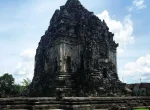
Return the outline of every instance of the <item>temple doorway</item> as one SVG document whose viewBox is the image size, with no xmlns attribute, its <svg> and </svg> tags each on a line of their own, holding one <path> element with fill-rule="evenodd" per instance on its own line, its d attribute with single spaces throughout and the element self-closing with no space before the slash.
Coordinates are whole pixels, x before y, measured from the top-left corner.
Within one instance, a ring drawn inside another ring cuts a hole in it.
<svg viewBox="0 0 150 110">
<path fill-rule="evenodd" d="M 66 71 L 69 72 L 71 71 L 71 57 L 69 56 L 67 56 L 66 65 Z"/>
</svg>

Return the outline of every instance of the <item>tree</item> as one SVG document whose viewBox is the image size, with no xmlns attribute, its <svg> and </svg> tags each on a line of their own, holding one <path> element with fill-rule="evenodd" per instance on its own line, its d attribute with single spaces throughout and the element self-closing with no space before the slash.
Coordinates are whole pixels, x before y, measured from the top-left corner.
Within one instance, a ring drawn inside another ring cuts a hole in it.
<svg viewBox="0 0 150 110">
<path fill-rule="evenodd" d="M 25 87 L 29 86 L 30 82 L 31 84 L 31 80 L 27 78 L 28 79 L 23 79 L 23 83 L 22 81 L 23 86 L 27 86 Z"/>
<path fill-rule="evenodd" d="M 30 84 L 31 82 L 31 80 L 27 78 L 28 79 L 23 79 L 22 85 L 23 84 L 22 86 L 21 84 L 19 89 L 21 94 Z"/>
<path fill-rule="evenodd" d="M 13 76 L 7 73 L 4 74 L 4 75 L 0 77 L 0 97 L 9 97 L 15 95 L 17 95 L 19 92 L 19 86 L 14 84 L 14 80 Z"/>
</svg>

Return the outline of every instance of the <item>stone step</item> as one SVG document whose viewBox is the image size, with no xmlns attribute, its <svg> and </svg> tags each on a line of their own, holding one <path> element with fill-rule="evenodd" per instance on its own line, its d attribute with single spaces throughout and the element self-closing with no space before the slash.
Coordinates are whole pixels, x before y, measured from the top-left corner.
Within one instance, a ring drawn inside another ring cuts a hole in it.
<svg viewBox="0 0 150 110">
<path fill-rule="evenodd" d="M 8 109 L 8 108 L 5 110 L 31 110 L 29 109 L 16 109 L 18 108 L 14 109 Z"/>
<path fill-rule="evenodd" d="M 67 76 L 67 77 L 72 75 L 66 74 L 60 74 L 57 76 Z"/>
<path fill-rule="evenodd" d="M 92 107 L 97 107 L 92 109 L 93 110 L 97 108 L 97 110 L 105 110 L 104 107 L 110 107 L 113 105 L 117 105 L 117 104 L 122 107 L 128 107 L 128 104 L 134 107 L 141 106 L 145 106 L 144 103 L 145 102 L 147 103 L 146 107 L 150 107 L 150 97 L 88 97 L 68 97 L 67 99 L 67 97 L 60 100 L 56 100 L 56 98 L 6 98 L 4 99 L 0 98 L 0 110 L 64 110 L 72 110 L 69 108 L 74 107 L 89 107 L 89 105 Z M 86 109 L 89 110 L 91 110 L 90 109 Z M 76 110 L 78 110 L 77 108 Z M 80 110 L 82 110 L 81 108 Z"/>
<path fill-rule="evenodd" d="M 53 109 L 47 108 L 49 109 L 41 109 L 44 110 L 66 110 L 64 109 Z M 8 110 L 30 110 L 32 109 L 5 109 Z M 32 110 L 42 110 L 40 109 L 35 109 L 33 108 Z"/>
<path fill-rule="evenodd" d="M 95 110 L 110 110 L 108 109 L 92 109 Z"/>
<path fill-rule="evenodd" d="M 7 110 L 9 109 L 13 110 L 12 109 L 16 110 L 17 108 L 17 110 L 19 109 L 22 110 L 20 109 L 26 110 L 30 109 L 29 110 L 33 109 L 37 110 L 35 109 L 43 109 L 41 110 L 50 109 L 59 109 L 57 108 L 61 105 L 59 104 L 46 104 L 32 105 L 21 104 L 19 105 L 8 105 L 2 108 Z"/>
</svg>

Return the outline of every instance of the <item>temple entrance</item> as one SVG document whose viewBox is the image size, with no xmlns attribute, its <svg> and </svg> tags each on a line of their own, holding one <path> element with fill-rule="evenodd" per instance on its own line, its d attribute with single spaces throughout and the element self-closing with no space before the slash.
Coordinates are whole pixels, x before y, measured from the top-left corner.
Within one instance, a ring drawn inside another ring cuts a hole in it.
<svg viewBox="0 0 150 110">
<path fill-rule="evenodd" d="M 103 77 L 106 78 L 107 78 L 107 69 L 105 68 L 103 68 Z"/>
<path fill-rule="evenodd" d="M 69 72 L 71 71 L 71 57 L 69 56 L 67 56 L 66 65 L 66 71 Z"/>
<path fill-rule="evenodd" d="M 55 58 L 54 67 L 54 68 L 55 73 L 58 69 L 57 57 Z"/>
<path fill-rule="evenodd" d="M 80 64 L 81 70 L 84 70 L 84 59 L 82 54 L 81 57 Z"/>
</svg>

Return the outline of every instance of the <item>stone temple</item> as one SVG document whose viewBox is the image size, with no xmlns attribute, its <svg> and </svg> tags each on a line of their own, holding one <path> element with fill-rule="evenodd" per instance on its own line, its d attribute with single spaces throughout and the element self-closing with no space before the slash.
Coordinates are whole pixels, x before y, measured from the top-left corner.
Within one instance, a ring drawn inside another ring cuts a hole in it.
<svg viewBox="0 0 150 110">
<path fill-rule="evenodd" d="M 125 84 L 120 81 L 118 77 L 117 70 L 117 60 L 116 58 L 117 54 L 116 50 L 118 46 L 113 39 L 114 34 L 110 32 L 108 27 L 105 22 L 101 20 L 91 12 L 84 8 L 78 0 L 68 0 L 65 5 L 61 6 L 59 10 L 57 9 L 51 19 L 50 24 L 44 35 L 42 36 L 38 47 L 36 51 L 34 76 L 31 84 L 24 93 L 27 96 L 36 96 L 40 97 L 47 96 L 57 96 L 60 92 L 64 96 L 68 97 L 72 96 L 76 97 L 101 96 L 115 96 L 119 95 L 124 94 L 125 89 Z"/>
</svg>

